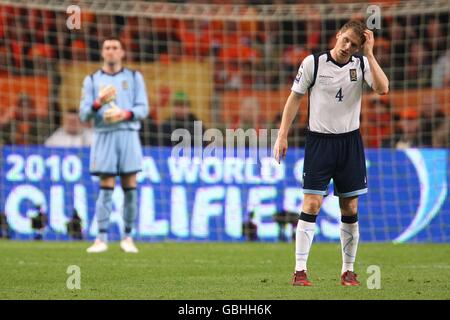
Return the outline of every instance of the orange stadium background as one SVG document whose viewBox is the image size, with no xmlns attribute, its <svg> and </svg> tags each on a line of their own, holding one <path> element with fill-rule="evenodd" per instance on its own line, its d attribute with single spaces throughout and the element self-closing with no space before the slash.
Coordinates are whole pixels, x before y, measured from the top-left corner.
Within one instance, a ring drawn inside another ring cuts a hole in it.
<svg viewBox="0 0 450 320">
<path fill-rule="evenodd" d="M 171 120 L 173 96 L 178 92 L 183 91 L 190 100 L 189 111 L 207 127 L 234 128 L 250 120 L 257 128 L 272 127 L 282 110 L 298 67 L 304 57 L 312 53 L 325 50 L 333 45 L 335 32 L 344 21 L 353 18 L 364 19 L 368 2 L 332 4 L 322 6 L 320 10 L 309 4 L 278 3 L 267 6 L 249 5 L 224 5 L 215 1 L 211 5 L 162 3 L 121 4 L 124 10 L 132 10 L 135 14 L 121 15 L 120 10 L 114 12 L 81 5 L 81 29 L 68 30 L 66 23 L 70 16 L 62 5 L 52 10 L 36 5 L 30 5 L 20 2 L 0 4 L 0 109 L 0 125 L 5 125 L 12 119 L 14 106 L 23 94 L 32 98 L 35 115 L 46 127 L 42 141 L 61 125 L 64 111 L 78 108 L 83 78 L 100 67 L 100 41 L 107 35 L 118 35 L 127 50 L 125 66 L 141 71 L 146 81 L 151 109 L 151 119 L 158 125 Z M 369 147 L 380 147 L 382 142 L 371 143 L 372 136 L 381 134 L 375 127 L 380 124 L 386 128 L 382 138 L 386 139 L 397 130 L 397 119 L 404 117 L 420 118 L 430 106 L 438 111 L 440 119 L 450 114 L 448 58 L 448 11 L 439 10 L 444 1 L 437 0 L 428 6 L 418 1 L 413 11 L 402 1 L 383 1 L 380 5 L 383 13 L 380 31 L 375 30 L 375 54 L 391 81 L 390 95 L 380 98 L 380 102 L 388 106 L 381 118 L 375 114 L 371 102 L 373 97 L 368 89 L 362 100 L 362 130 Z M 307 115 L 307 99 L 302 99 L 298 120 L 305 124 Z M 438 146 L 449 145 L 448 138 Z M 417 135 L 424 135 L 419 127 Z"/>
</svg>

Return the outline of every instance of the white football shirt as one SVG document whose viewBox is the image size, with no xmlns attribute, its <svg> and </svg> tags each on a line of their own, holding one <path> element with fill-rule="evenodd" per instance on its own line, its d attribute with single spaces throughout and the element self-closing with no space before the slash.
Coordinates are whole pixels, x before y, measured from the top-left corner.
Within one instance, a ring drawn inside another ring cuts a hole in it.
<svg viewBox="0 0 450 320">
<path fill-rule="evenodd" d="M 330 50 L 322 53 L 318 54 L 318 67 L 315 82 L 314 79 L 314 55 L 310 55 L 303 60 L 293 84 L 291 90 L 300 94 L 305 94 L 313 83 L 309 93 L 308 127 L 310 131 L 332 134 L 346 133 L 358 129 L 360 125 L 360 116 L 363 80 L 363 75 L 360 63 L 360 58 L 353 55 L 347 64 L 340 64 L 331 57 Z M 364 62 L 364 79 L 371 88 L 372 85 L 372 76 L 367 58 L 363 56 Z"/>
</svg>

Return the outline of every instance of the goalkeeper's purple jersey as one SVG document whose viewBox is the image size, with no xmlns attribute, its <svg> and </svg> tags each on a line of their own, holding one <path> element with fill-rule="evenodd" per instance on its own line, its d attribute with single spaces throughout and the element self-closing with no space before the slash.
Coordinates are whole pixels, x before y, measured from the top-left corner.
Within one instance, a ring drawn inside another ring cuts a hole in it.
<svg viewBox="0 0 450 320">
<path fill-rule="evenodd" d="M 115 74 L 109 74 L 101 70 L 99 70 L 85 78 L 83 84 L 79 115 L 82 121 L 87 121 L 94 118 L 94 130 L 100 132 L 120 130 L 139 130 L 141 125 L 139 121 L 146 118 L 149 112 L 149 108 L 145 84 L 141 73 L 127 68 L 123 68 Z M 117 92 L 115 103 L 119 108 L 131 111 L 134 114 L 131 120 L 110 124 L 103 122 L 103 115 L 106 110 L 111 107 L 110 104 L 106 104 L 96 111 L 93 108 L 93 104 L 101 89 L 108 85 L 114 86 Z"/>
</svg>

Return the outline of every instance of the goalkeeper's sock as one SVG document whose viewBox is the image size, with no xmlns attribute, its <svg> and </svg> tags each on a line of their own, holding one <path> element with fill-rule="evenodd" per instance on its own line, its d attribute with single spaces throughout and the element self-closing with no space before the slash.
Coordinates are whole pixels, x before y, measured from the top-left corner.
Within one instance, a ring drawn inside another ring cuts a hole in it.
<svg viewBox="0 0 450 320">
<path fill-rule="evenodd" d="M 107 234 L 109 227 L 109 223 L 110 215 L 112 211 L 112 200 L 113 188 L 101 187 L 98 198 L 96 202 L 96 212 L 98 227 L 99 232 L 98 239 L 104 242 L 107 242 Z"/>
<path fill-rule="evenodd" d="M 354 216 L 342 216 L 341 219 L 340 235 L 342 252 L 342 270 L 341 274 L 347 271 L 354 271 L 354 263 L 356 258 L 357 248 L 359 240 L 359 233 L 358 216 L 356 215 Z"/>
<path fill-rule="evenodd" d="M 317 215 L 309 214 L 302 212 L 299 220 L 297 225 L 296 234 L 296 264 L 295 269 L 296 271 L 307 270 L 306 266 L 308 257 L 314 236 L 315 232 L 315 227 L 316 223 Z"/>
<path fill-rule="evenodd" d="M 125 233 L 125 237 L 127 237 L 131 236 L 131 234 L 135 221 L 137 214 L 137 192 L 136 188 L 124 188 L 125 197 L 124 202 L 124 217 Z"/>
</svg>

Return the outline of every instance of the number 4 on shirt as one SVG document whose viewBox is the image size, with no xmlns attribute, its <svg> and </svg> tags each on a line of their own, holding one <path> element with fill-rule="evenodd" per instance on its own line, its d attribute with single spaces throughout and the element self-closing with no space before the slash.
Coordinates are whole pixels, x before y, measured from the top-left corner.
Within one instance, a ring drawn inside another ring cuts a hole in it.
<svg viewBox="0 0 450 320">
<path fill-rule="evenodd" d="M 342 94 L 342 88 L 340 88 L 335 97 L 337 100 L 338 98 L 338 102 L 342 102 L 344 100 L 342 100 L 344 96 Z"/>
</svg>

